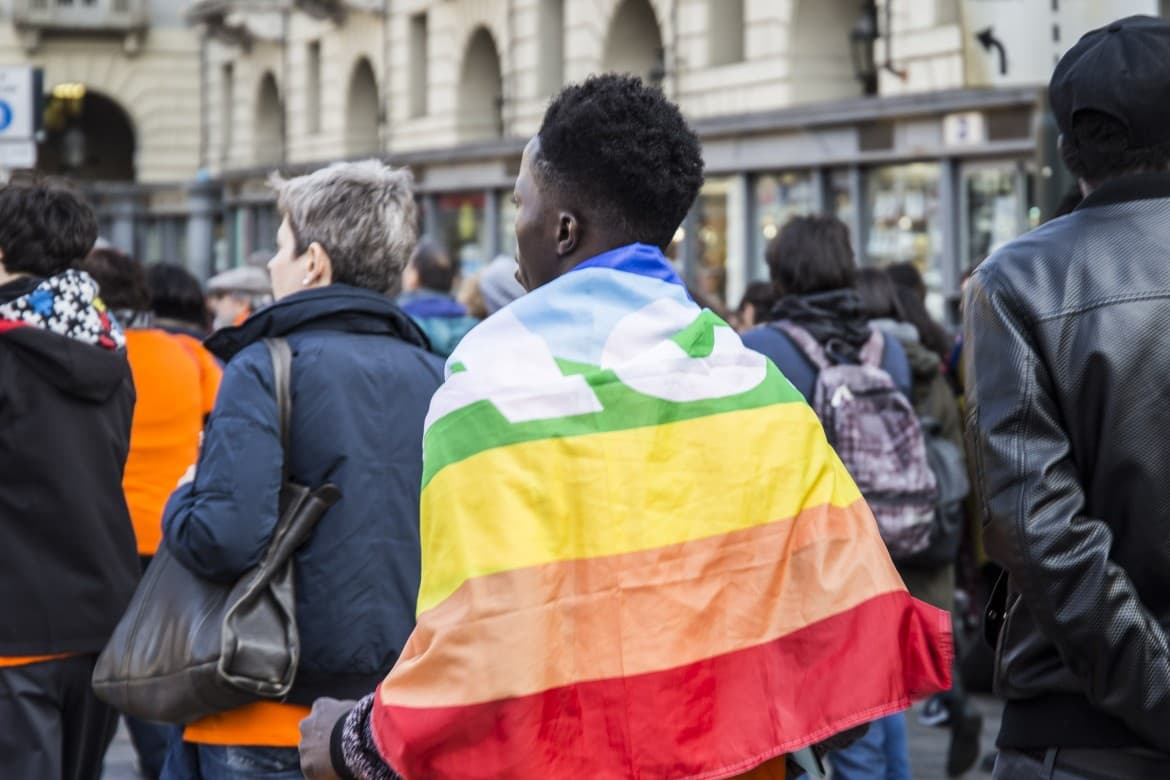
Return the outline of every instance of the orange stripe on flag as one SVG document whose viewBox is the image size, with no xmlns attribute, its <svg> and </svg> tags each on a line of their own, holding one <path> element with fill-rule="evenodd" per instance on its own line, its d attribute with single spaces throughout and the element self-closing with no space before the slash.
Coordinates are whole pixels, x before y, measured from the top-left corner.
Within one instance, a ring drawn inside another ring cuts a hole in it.
<svg viewBox="0 0 1170 780">
<path fill-rule="evenodd" d="M 655 672 L 750 647 L 782 636 L 846 610 L 874 596 L 905 588 L 883 548 L 868 507 L 860 500 L 845 508 L 827 505 L 805 510 L 792 518 L 723 535 L 633 553 L 560 562 L 471 579 L 437 607 L 424 614 L 382 692 L 383 701 L 401 706 L 456 706 L 530 694 L 579 682 Z M 514 663 L 517 658 L 542 658 L 539 664 Z"/>
</svg>

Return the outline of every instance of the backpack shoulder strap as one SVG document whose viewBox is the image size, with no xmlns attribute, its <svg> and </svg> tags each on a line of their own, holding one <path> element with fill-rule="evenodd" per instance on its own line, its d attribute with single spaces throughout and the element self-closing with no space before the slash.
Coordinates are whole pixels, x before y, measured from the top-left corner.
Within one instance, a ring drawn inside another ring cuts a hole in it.
<svg viewBox="0 0 1170 780">
<path fill-rule="evenodd" d="M 878 329 L 872 329 L 870 338 L 862 348 L 859 354 L 861 364 L 877 368 L 881 368 L 885 349 L 885 343 L 883 334 Z"/>
<path fill-rule="evenodd" d="M 290 444 L 292 407 L 291 398 L 291 370 L 292 354 L 287 340 L 282 338 L 266 338 L 264 343 L 268 350 L 272 362 L 274 381 L 274 391 L 278 414 L 282 455 L 282 484 L 288 481 L 288 453 Z"/>
<path fill-rule="evenodd" d="M 769 325 L 787 335 L 794 343 L 798 349 L 819 371 L 833 366 L 824 349 L 811 334 L 805 329 L 788 320 L 782 320 Z"/>
</svg>

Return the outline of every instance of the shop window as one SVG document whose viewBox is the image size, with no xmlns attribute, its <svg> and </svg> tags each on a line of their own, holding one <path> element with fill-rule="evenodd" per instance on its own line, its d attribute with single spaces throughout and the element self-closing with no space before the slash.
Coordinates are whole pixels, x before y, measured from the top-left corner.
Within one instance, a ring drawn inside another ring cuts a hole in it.
<svg viewBox="0 0 1170 780">
<path fill-rule="evenodd" d="M 965 170 L 963 176 L 963 195 L 966 214 L 965 254 L 963 270 L 977 265 L 1002 245 L 1014 239 L 1030 227 L 1028 204 L 1022 201 L 1027 194 L 1027 187 L 1021 187 L 1021 176 L 1026 175 L 1014 161 L 999 164 L 983 165 Z"/>
<path fill-rule="evenodd" d="M 697 231 L 696 242 L 697 264 L 695 268 L 693 281 L 704 296 L 716 303 L 726 304 L 728 255 L 728 200 L 732 179 L 722 178 L 711 178 L 706 181 L 696 202 L 694 224 Z"/>
<path fill-rule="evenodd" d="M 487 198 L 484 192 L 442 194 L 436 198 L 436 228 L 433 234 L 436 239 L 451 256 L 460 259 L 462 275 L 466 278 L 475 274 L 492 259 L 489 255 L 491 244 L 491 230 L 496 229 L 486 213 Z"/>
<path fill-rule="evenodd" d="M 708 25 L 709 63 L 713 66 L 717 66 L 741 62 L 745 59 L 745 0 L 707 0 Z"/>
<path fill-rule="evenodd" d="M 902 262 L 912 262 L 922 275 L 928 291 L 927 306 L 933 316 L 940 321 L 945 319 L 946 312 L 941 252 L 942 246 L 942 228 L 939 204 L 940 165 L 932 163 L 916 163 L 872 169 L 868 174 L 867 200 L 870 223 L 865 250 L 865 263 L 879 267 Z"/>
<path fill-rule="evenodd" d="M 755 214 L 754 261 L 751 270 L 751 280 L 768 279 L 768 270 L 764 260 L 766 246 L 792 217 L 810 214 L 819 210 L 810 172 L 787 172 L 758 176 L 755 185 Z"/>
<path fill-rule="evenodd" d="M 563 86 L 564 76 L 564 44 L 565 40 L 564 23 L 564 0 L 543 0 L 540 7 L 539 30 L 541 44 L 540 49 L 540 76 L 541 94 L 546 95 L 554 94 Z"/>
<path fill-rule="evenodd" d="M 410 19 L 409 54 L 410 58 L 410 113 L 413 118 L 427 115 L 428 63 L 428 20 L 426 12 L 413 15 Z"/>
</svg>

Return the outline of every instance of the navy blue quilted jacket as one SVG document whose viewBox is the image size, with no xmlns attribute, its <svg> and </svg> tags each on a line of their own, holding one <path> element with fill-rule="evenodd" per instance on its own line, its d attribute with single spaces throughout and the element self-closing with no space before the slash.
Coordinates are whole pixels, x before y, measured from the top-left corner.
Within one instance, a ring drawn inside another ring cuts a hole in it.
<svg viewBox="0 0 1170 780">
<path fill-rule="evenodd" d="M 297 615 L 303 654 L 290 701 L 306 703 L 322 695 L 356 699 L 373 689 L 394 664 L 413 626 L 420 571 L 419 522 L 423 422 L 432 396 L 442 379 L 442 362 L 427 352 L 426 338 L 388 297 L 365 290 L 337 284 L 292 295 L 257 312 L 241 326 L 221 331 L 206 342 L 209 349 L 227 363 L 217 402 L 208 424 L 194 482 L 175 491 L 163 517 L 165 543 L 182 564 L 209 580 L 232 581 L 260 561 L 276 522 L 282 460 L 270 357 L 261 339 L 286 336 L 293 352 L 291 379 L 293 405 L 290 477 L 312 488 L 328 482 L 338 485 L 343 498 L 327 512 L 296 557 Z"/>
</svg>

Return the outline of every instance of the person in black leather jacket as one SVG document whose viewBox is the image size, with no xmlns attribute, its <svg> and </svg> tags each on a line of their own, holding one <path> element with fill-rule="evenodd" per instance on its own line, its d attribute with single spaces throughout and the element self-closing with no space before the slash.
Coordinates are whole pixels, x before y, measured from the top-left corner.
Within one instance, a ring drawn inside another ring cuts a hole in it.
<svg viewBox="0 0 1170 780">
<path fill-rule="evenodd" d="M 981 495 L 987 549 L 1010 575 L 989 608 L 988 635 L 997 641 L 996 689 L 1007 701 L 998 742 L 997 778 L 1170 778 L 1170 479 L 1170 342 L 1165 333 L 1170 321 L 1170 21 L 1134 16 L 1086 35 L 1059 63 L 1050 86 L 1050 102 L 1061 130 L 1064 159 L 1087 195 L 1080 206 L 1004 247 L 979 268 L 966 289 L 965 356 L 968 400 L 967 437 Z"/>
</svg>

